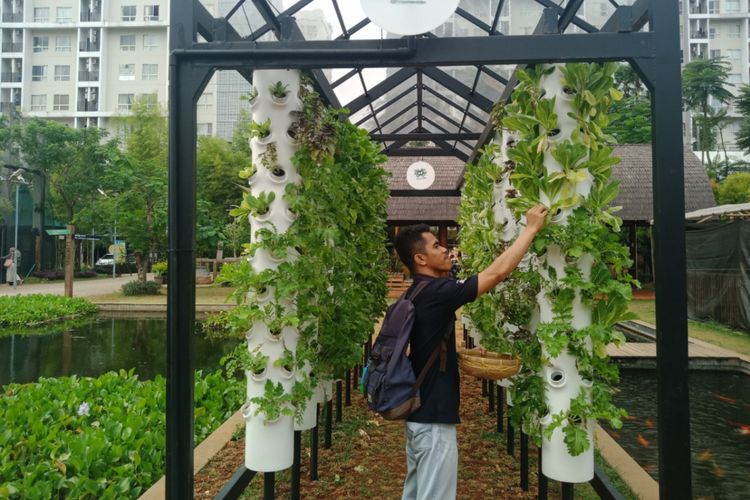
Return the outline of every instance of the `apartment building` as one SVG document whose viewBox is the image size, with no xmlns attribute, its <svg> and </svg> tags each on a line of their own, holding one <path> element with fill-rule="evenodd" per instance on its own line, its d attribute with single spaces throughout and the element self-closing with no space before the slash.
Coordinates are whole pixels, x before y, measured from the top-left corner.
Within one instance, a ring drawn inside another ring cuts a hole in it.
<svg viewBox="0 0 750 500">
<path fill-rule="evenodd" d="M 750 43 L 750 0 L 684 0 L 679 3 L 680 13 L 681 43 L 683 63 L 687 63 L 700 58 L 722 58 L 731 65 L 729 77 L 729 90 L 736 94 L 740 86 L 750 83 L 750 73 L 748 44 Z M 736 149 L 734 137 L 739 129 L 741 119 L 734 105 L 724 106 L 732 120 L 725 130 L 724 135 L 728 149 Z M 686 143 L 693 143 L 696 139 L 696 130 L 690 113 L 684 113 L 683 123 L 683 135 Z M 723 106 L 719 103 L 713 101 L 712 106 L 717 110 Z"/>
<path fill-rule="evenodd" d="M 5 113 L 19 112 L 26 116 L 47 118 L 78 127 L 94 125 L 107 128 L 111 118 L 128 113 L 135 99 L 140 97 L 160 104 L 166 110 L 168 83 L 168 44 L 169 0 L 1 0 L 0 5 L 0 110 Z"/>
</svg>

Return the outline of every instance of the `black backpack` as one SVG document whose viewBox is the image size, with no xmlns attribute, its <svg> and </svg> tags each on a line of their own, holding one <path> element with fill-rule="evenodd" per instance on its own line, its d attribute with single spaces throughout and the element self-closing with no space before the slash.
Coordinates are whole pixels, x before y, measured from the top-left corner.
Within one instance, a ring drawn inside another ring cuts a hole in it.
<svg viewBox="0 0 750 500">
<path fill-rule="evenodd" d="M 387 420 L 397 420 L 406 418 L 420 407 L 421 403 L 419 389 L 429 370 L 440 355 L 441 361 L 441 370 L 445 370 L 447 344 L 444 338 L 433 352 L 419 375 L 415 376 L 407 351 L 415 318 L 414 300 L 428 283 L 423 281 L 411 287 L 395 302 L 388 307 L 383 324 L 372 348 L 366 369 L 363 376 L 363 389 L 368 406 Z"/>
</svg>

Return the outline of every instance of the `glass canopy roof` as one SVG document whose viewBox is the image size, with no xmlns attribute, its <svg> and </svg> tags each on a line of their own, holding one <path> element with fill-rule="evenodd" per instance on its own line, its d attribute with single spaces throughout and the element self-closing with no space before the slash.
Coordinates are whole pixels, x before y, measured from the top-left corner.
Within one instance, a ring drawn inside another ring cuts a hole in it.
<svg viewBox="0 0 750 500">
<path fill-rule="evenodd" d="M 494 65 L 486 66 L 404 68 L 323 68 L 317 82 L 330 88 L 341 106 L 349 108 L 351 122 L 368 130 L 374 139 L 383 144 L 383 153 L 390 154 L 407 153 L 415 148 L 428 146 L 466 160 L 475 148 L 486 125 L 491 108 L 498 100 L 509 97 L 503 93 L 515 67 Z M 284 15 L 292 16 L 305 39 L 311 40 L 399 38 L 370 23 L 357 0 L 199 0 L 212 17 L 225 18 L 238 34 L 246 40 L 276 40 L 273 25 L 278 25 L 278 17 Z M 529 35 L 534 33 L 546 7 L 556 14 L 559 29 L 565 34 L 597 32 L 610 21 L 617 7 L 639 2 L 632 0 L 462 0 L 454 14 L 437 29 L 419 36 L 440 38 L 483 36 Z"/>
</svg>

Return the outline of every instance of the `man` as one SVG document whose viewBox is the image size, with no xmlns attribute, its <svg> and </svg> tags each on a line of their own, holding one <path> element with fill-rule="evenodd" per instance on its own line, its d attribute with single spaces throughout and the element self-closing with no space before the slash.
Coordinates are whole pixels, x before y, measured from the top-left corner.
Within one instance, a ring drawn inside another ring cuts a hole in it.
<svg viewBox="0 0 750 500">
<path fill-rule="evenodd" d="M 401 260 L 411 271 L 415 283 L 426 281 L 426 285 L 414 300 L 415 320 L 410 344 L 413 369 L 418 375 L 442 341 L 446 341 L 445 363 L 434 362 L 420 388 L 421 407 L 407 418 L 406 430 L 407 475 L 402 500 L 451 500 L 456 496 L 458 454 L 456 439 L 456 424 L 460 423 L 459 416 L 459 380 L 455 341 L 455 311 L 463 305 L 492 289 L 511 274 L 526 253 L 536 235 L 543 226 L 548 210 L 542 204 L 528 210 L 526 227 L 513 244 L 482 272 L 463 281 L 457 281 L 448 277 L 452 264 L 446 248 L 441 246 L 426 224 L 404 227 L 396 238 L 395 247 Z"/>
</svg>

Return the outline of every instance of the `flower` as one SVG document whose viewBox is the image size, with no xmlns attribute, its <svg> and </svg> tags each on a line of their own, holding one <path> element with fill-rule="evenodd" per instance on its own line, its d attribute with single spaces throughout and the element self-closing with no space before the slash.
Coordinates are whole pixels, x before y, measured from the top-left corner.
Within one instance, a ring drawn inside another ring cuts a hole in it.
<svg viewBox="0 0 750 500">
<path fill-rule="evenodd" d="M 84 416 L 82 415 L 88 416 L 90 413 L 90 408 L 87 402 L 83 402 L 79 407 L 77 413 L 80 416 Z"/>
</svg>

